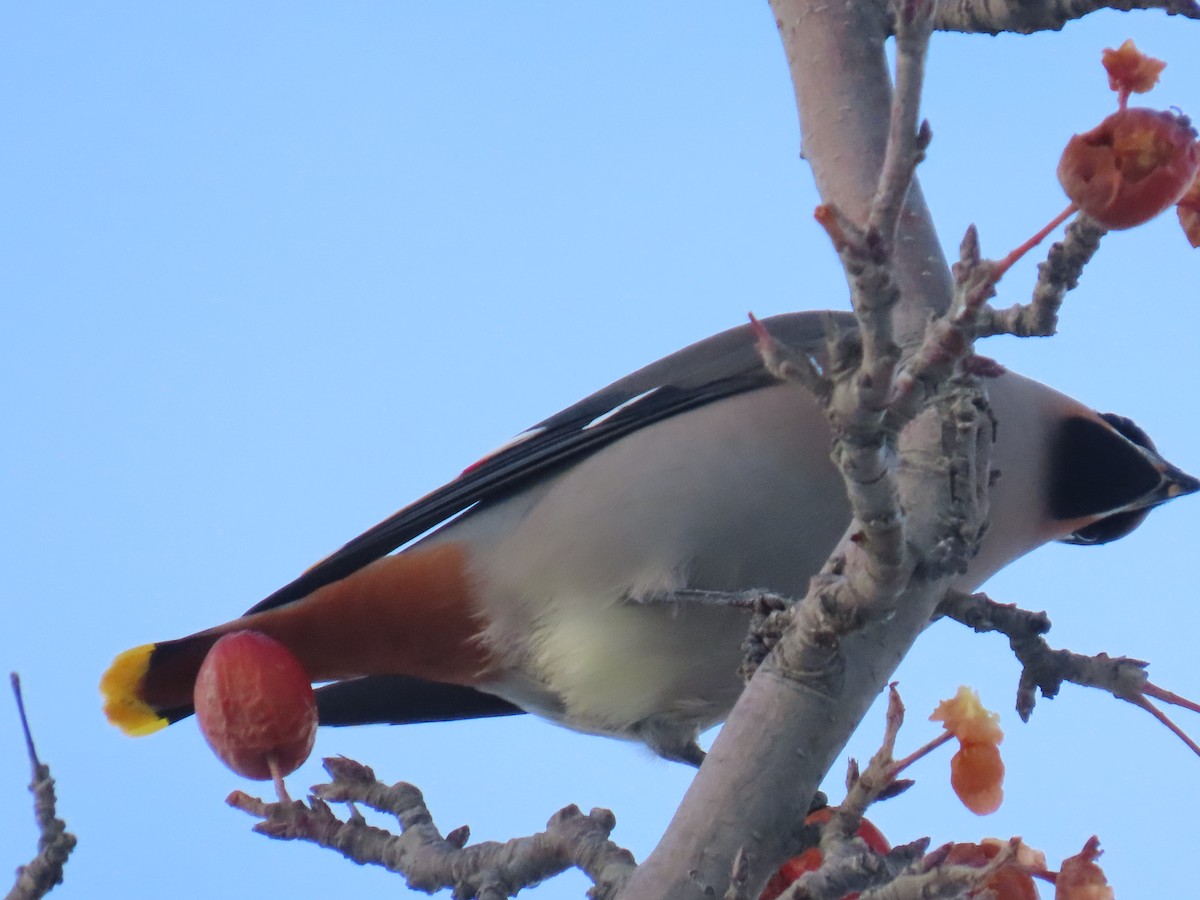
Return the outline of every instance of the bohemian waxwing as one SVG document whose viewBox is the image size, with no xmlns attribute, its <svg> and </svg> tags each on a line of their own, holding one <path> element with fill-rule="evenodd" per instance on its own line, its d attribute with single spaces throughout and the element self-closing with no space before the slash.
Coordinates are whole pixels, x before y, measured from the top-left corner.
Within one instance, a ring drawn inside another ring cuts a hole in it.
<svg viewBox="0 0 1200 900">
<path fill-rule="evenodd" d="M 231 622 L 184 638 L 136 648 L 120 655 L 102 681 L 108 718 L 132 735 L 148 733 L 191 714 L 193 680 L 208 648 L 223 633 L 250 627 L 279 639 L 299 657 L 314 682 L 334 682 L 317 692 L 322 724 L 437 721 L 530 711 L 578 730 L 643 741 L 665 758 L 698 763 L 697 733 L 723 720 L 742 689 L 738 672 L 748 613 L 743 609 L 704 603 L 644 601 L 685 589 L 731 592 L 759 588 L 799 598 L 849 523 L 848 503 L 830 457 L 830 430 L 806 388 L 777 381 L 764 369 L 749 325 L 711 337 L 636 372 L 526 431 L 443 486 L 364 533 Z M 1200 487 L 1200 482 L 1161 460 L 1143 432 L 1126 419 L 1097 413 L 1041 384 L 1009 372 L 988 382 L 997 429 L 992 462 L 1001 475 L 991 496 L 991 526 L 957 587 L 970 591 L 1007 563 L 1045 542 L 1102 543 L 1131 532 L 1153 506 Z M 764 320 L 774 337 L 793 346 L 821 348 L 827 321 L 851 330 L 854 320 L 846 314 L 795 313 Z"/>
</svg>

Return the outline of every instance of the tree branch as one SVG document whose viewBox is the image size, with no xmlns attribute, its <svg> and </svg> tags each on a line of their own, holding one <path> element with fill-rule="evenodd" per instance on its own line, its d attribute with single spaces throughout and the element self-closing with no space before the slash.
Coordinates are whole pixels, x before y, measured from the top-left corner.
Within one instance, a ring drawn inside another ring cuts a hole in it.
<svg viewBox="0 0 1200 900">
<path fill-rule="evenodd" d="M 586 816 L 572 804 L 551 816 L 545 832 L 501 843 L 487 842 L 466 846 L 470 831 L 464 826 L 442 837 L 418 788 L 403 782 L 388 786 L 377 781 L 372 769 L 345 758 L 326 758 L 323 763 L 333 782 L 313 787 L 309 806 L 300 801 L 269 803 L 236 790 L 226 799 L 229 804 L 263 820 L 254 830 L 278 840 L 302 840 L 332 849 L 358 863 L 377 865 L 404 876 L 409 887 L 429 893 L 445 888 L 455 889 L 456 895 L 484 898 L 510 897 L 570 868 L 577 867 L 593 880 L 592 900 L 614 897 L 637 864 L 630 853 L 607 839 L 617 821 L 609 810 L 594 809 Z M 359 804 L 396 817 L 403 833 L 397 835 L 368 824 L 355 809 L 345 822 L 333 814 L 329 802 Z"/>
<path fill-rule="evenodd" d="M 37 755 L 25 711 L 18 674 L 12 672 L 10 679 L 17 705 L 32 771 L 30 790 L 34 796 L 34 812 L 39 831 L 38 852 L 29 863 L 17 869 L 16 883 L 6 896 L 6 900 L 38 900 L 63 881 L 64 866 L 77 841 L 76 837 L 68 832 L 64 821 L 56 817 L 56 793 L 49 766 L 41 762 Z"/>
<path fill-rule="evenodd" d="M 1147 679 L 1146 662 L 1124 657 L 1111 657 L 1104 653 L 1088 656 L 1064 650 L 1054 650 L 1042 636 L 1051 628 L 1046 613 L 1022 610 L 1014 605 L 996 603 L 984 593 L 968 594 L 951 590 L 939 606 L 938 612 L 981 633 L 996 631 L 1008 637 L 1012 650 L 1022 665 L 1016 707 L 1023 721 L 1027 721 L 1033 710 L 1038 689 L 1047 699 L 1056 696 L 1064 682 L 1105 690 L 1115 697 L 1129 701 L 1140 696 Z"/>
<path fill-rule="evenodd" d="M 935 18 L 936 30 L 991 34 L 1010 32 L 1025 34 L 1059 30 L 1068 22 L 1098 11 L 1108 9 L 1123 11 L 1159 9 L 1171 14 L 1200 20 L 1200 6 L 1193 0 L 941 0 Z"/>
</svg>

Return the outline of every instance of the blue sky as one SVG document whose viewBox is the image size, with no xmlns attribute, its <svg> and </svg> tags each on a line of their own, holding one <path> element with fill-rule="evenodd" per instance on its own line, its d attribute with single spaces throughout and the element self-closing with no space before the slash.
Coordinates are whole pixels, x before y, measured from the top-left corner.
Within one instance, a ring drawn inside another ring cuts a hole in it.
<svg viewBox="0 0 1200 900">
<path fill-rule="evenodd" d="M 755 313 L 847 306 L 840 270 L 810 215 L 816 200 L 799 148 L 790 83 L 767 4 L 319 3 L 111 3 L 6 4 L 0 10 L 0 251 L 3 525 L 0 666 L 21 672 L 38 746 L 59 781 L 60 810 L 81 840 L 57 897 L 179 898 L 403 894 L 398 880 L 309 847 L 268 842 L 221 801 L 232 788 L 254 789 L 213 758 L 190 723 L 143 740 L 128 740 L 102 721 L 95 683 L 113 654 L 133 644 L 181 635 L 233 616 L 359 531 L 444 481 L 505 438 L 638 366 Z M 1164 896 L 1193 879 L 1187 856 L 1166 856 L 1161 836 L 1194 831 L 1196 758 L 1140 711 L 1071 687 L 1022 726 L 1011 711 L 1017 669 L 1002 640 L 935 626 L 898 674 L 911 717 L 900 746 L 913 748 L 934 734 L 927 711 L 965 681 L 1005 715 L 1008 802 L 985 822 L 962 809 L 948 790 L 948 753 L 917 768 L 918 788 L 874 815 L 893 841 L 1020 835 L 1058 860 L 1098 832 L 1119 896 Z M 936 135 L 921 177 L 948 248 L 974 220 L 988 252 L 1000 256 L 1066 205 L 1053 174 L 1063 143 L 1114 108 L 1097 55 L 1127 37 L 1171 63 L 1152 102 L 1200 113 L 1196 24 L 1150 13 L 1100 16 L 1036 38 L 935 37 L 925 112 Z M 469 823 L 477 840 L 532 833 L 561 805 L 610 806 L 619 817 L 615 840 L 646 856 L 691 777 L 638 747 L 576 734 L 525 717 L 491 722 L 321 732 L 313 760 L 288 780 L 295 793 L 320 779 L 319 755 L 347 754 L 422 787 L 443 830 Z M 1177 465 L 1200 472 L 1195 421 L 1196 264 L 1171 217 L 1110 239 L 1071 299 L 1054 341 L 994 341 L 984 351 L 1095 406 L 1133 416 Z M 1052 613 L 1055 644 L 1148 658 L 1158 683 L 1200 695 L 1190 637 L 1200 629 L 1191 570 L 1195 498 L 1158 510 L 1134 536 L 1105 548 L 1047 547 L 992 579 L 995 597 Z M 23 863 L 35 840 L 13 704 L 0 704 L 0 842 L 7 867 Z M 586 882 L 578 875 L 539 887 L 533 897 L 580 897 Z M 1000 303 L 1025 298 L 1033 262 L 1006 276 Z M 877 713 L 852 741 L 851 753 L 869 757 L 883 725 Z"/>
</svg>

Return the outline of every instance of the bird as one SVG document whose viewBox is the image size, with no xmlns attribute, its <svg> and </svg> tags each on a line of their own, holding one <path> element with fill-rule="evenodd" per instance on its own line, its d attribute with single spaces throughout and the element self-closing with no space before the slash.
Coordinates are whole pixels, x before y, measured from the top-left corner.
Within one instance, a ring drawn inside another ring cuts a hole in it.
<svg viewBox="0 0 1200 900">
<path fill-rule="evenodd" d="M 358 536 L 238 617 L 190 636 L 136 647 L 118 655 L 100 683 L 108 719 L 131 735 L 147 734 L 192 715 L 192 683 L 208 649 L 222 634 L 250 628 L 273 637 L 294 652 L 315 684 L 321 724 L 410 723 L 532 713 L 579 731 L 641 742 L 665 759 L 700 765 L 699 733 L 724 720 L 744 685 L 738 673 L 750 612 L 740 605 L 704 602 L 706 592 L 764 591 L 800 598 L 852 519 L 843 484 L 830 456 L 832 434 L 822 409 L 805 387 L 773 377 L 760 358 L 755 328 L 745 324 L 710 337 L 647 366 L 533 426 L 450 481 Z M 971 591 L 1012 560 L 1049 541 L 1099 545 L 1136 529 L 1152 507 L 1200 488 L 1200 481 L 1163 460 L 1146 434 L 1129 419 L 1092 409 L 1042 384 L 1007 371 L 987 381 L 996 426 L 989 527 L 955 587 Z M 761 320 L 777 341 L 818 355 L 831 335 L 854 336 L 854 318 L 844 312 L 795 312 Z"/>
</svg>

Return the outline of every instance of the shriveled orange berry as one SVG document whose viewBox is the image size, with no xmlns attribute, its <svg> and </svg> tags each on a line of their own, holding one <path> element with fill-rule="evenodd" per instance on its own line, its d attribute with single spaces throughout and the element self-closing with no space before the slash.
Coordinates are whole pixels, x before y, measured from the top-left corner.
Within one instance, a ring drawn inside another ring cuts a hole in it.
<svg viewBox="0 0 1200 900">
<path fill-rule="evenodd" d="M 1061 185 L 1068 196 L 1080 209 L 1110 229 L 1125 229 L 1144 223 L 1177 202 L 1183 195 L 1200 169 L 1200 152 L 1196 140 L 1196 133 L 1187 117 L 1174 112 L 1129 107 L 1112 114 L 1089 132 L 1073 135 L 1063 153 L 1057 171 Z"/>
<path fill-rule="evenodd" d="M 1055 900 L 1113 900 L 1114 894 L 1103 872 L 1095 861 L 1101 854 L 1098 837 L 1092 836 L 1078 855 L 1065 859 L 1056 880 Z"/>
<path fill-rule="evenodd" d="M 782 894 L 785 889 L 804 874 L 819 869 L 823 860 L 823 855 L 817 847 L 811 847 L 785 862 L 769 881 L 760 895 L 759 900 L 774 900 Z M 881 854 L 890 853 L 891 847 L 886 838 L 873 823 L 864 818 L 855 834 L 864 841 L 871 850 Z M 820 825 L 829 821 L 837 807 L 824 807 L 809 814 L 804 821 L 806 825 Z M 856 892 L 852 892 L 840 900 L 856 900 L 860 895 Z"/>
<path fill-rule="evenodd" d="M 1018 861 L 1014 860 L 1013 864 L 1000 866 L 988 879 L 982 887 L 992 892 L 993 900 L 1038 900 L 1039 894 L 1031 875 L 1023 869 Z M 957 843 L 952 846 L 946 858 L 946 863 L 982 868 L 998 855 L 1005 844 L 995 840 L 986 840 L 981 843 Z"/>
<path fill-rule="evenodd" d="M 1157 83 L 1166 63 L 1142 53 L 1136 46 L 1132 39 L 1128 39 L 1117 49 L 1106 48 L 1102 53 L 1102 63 L 1108 74 L 1110 88 L 1125 97 L 1132 93 L 1145 93 L 1152 89 Z"/>
<path fill-rule="evenodd" d="M 985 815 L 995 812 L 1001 805 L 1003 798 L 1002 786 L 1005 769 L 997 745 L 988 743 L 963 742 L 951 761 L 951 784 L 956 794 L 966 807 L 978 815 Z"/>
<path fill-rule="evenodd" d="M 272 638 L 252 630 L 226 634 L 213 645 L 200 668 L 194 687 L 194 704 L 199 727 L 216 755 L 232 770 L 250 779 L 265 780 L 290 774 L 307 759 L 313 747 L 318 721 L 314 694 L 306 671 L 290 650 Z"/>
</svg>

